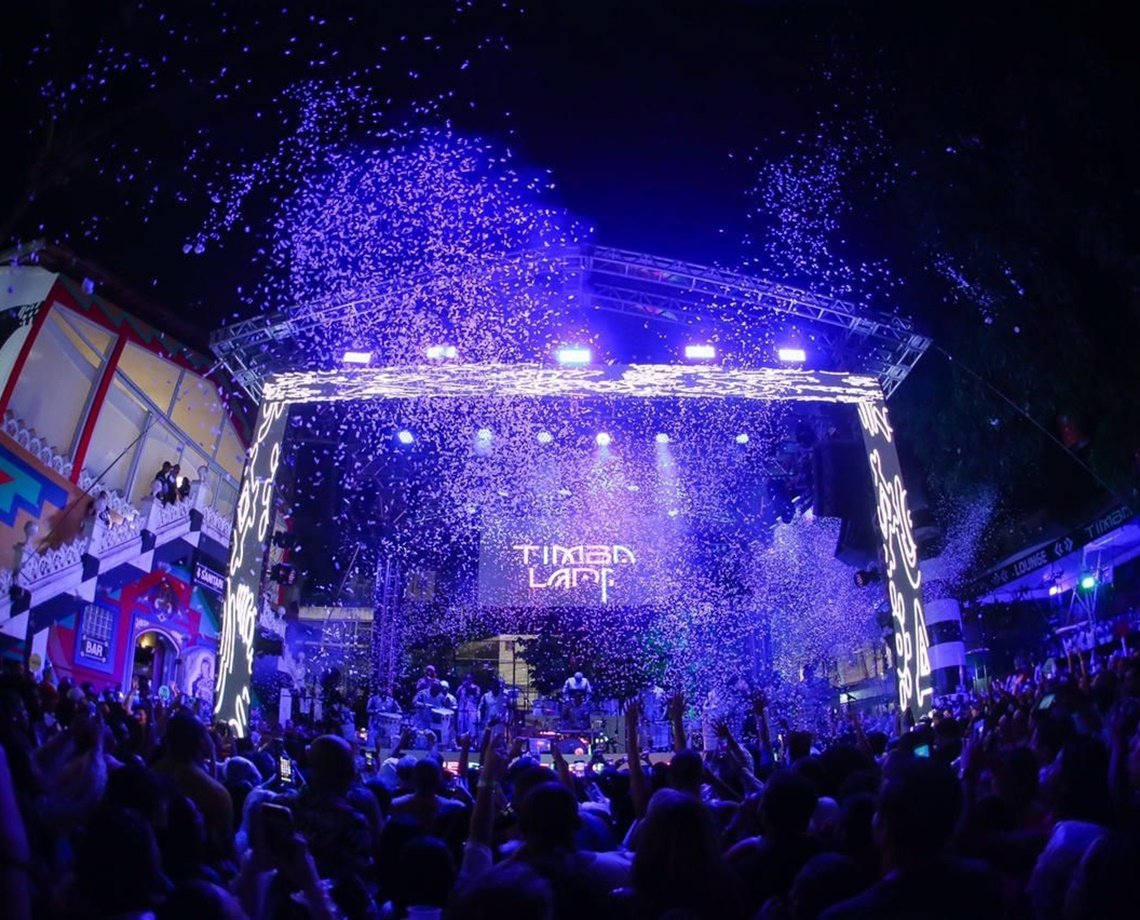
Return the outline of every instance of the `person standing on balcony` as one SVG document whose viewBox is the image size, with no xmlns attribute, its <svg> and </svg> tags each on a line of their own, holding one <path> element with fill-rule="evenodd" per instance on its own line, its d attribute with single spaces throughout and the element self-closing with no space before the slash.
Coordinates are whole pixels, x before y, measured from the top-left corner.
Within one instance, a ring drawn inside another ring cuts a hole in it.
<svg viewBox="0 0 1140 920">
<path fill-rule="evenodd" d="M 170 492 L 171 472 L 173 466 L 170 461 L 164 461 L 160 470 L 155 476 L 152 485 L 152 494 L 155 498 L 164 503 L 168 503 L 168 496 Z"/>
</svg>

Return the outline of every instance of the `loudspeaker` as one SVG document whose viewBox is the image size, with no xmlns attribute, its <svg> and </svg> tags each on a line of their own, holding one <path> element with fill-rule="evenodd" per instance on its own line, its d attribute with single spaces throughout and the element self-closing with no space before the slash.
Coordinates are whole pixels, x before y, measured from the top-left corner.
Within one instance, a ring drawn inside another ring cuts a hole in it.
<svg viewBox="0 0 1140 920">
<path fill-rule="evenodd" d="M 818 444 L 813 450 L 814 511 L 817 517 L 831 517 L 846 518 L 866 502 L 861 500 L 869 491 L 869 473 L 865 450 L 862 444 L 856 441 L 834 440 Z"/>
</svg>

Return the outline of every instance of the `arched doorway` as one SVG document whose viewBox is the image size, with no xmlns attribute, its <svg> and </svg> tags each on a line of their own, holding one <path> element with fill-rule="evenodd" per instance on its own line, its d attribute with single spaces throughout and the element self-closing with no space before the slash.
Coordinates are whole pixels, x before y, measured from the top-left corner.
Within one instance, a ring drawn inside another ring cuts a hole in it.
<svg viewBox="0 0 1140 920">
<path fill-rule="evenodd" d="M 172 685 L 176 681 L 179 653 L 177 646 L 168 634 L 157 630 L 147 630 L 138 634 L 135 641 L 132 678 L 132 686 L 137 681 L 140 687 L 145 679 L 149 693 L 156 693 L 159 687 Z"/>
</svg>

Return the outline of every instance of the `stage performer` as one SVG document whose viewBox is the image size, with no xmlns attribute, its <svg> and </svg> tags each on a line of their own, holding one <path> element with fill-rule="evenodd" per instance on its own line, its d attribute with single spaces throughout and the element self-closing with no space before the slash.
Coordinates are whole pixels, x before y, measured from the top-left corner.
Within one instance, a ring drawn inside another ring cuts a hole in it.
<svg viewBox="0 0 1140 920">
<path fill-rule="evenodd" d="M 581 671 L 577 671 L 564 682 L 562 695 L 563 699 L 564 717 L 570 728 L 580 729 L 589 727 L 590 698 L 592 689 L 589 680 L 585 678 Z"/>
<path fill-rule="evenodd" d="M 431 727 L 433 709 L 441 704 L 442 688 L 437 680 L 417 691 L 413 700 L 413 706 L 417 729 L 426 730 Z"/>
<path fill-rule="evenodd" d="M 491 688 L 483 695 L 481 703 L 482 715 L 482 728 L 488 726 L 492 721 L 503 722 L 507 720 L 509 701 L 505 688 L 505 682 L 500 678 L 496 678 L 493 682 Z"/>
<path fill-rule="evenodd" d="M 468 673 L 457 690 L 457 731 L 459 735 L 474 734 L 477 726 L 480 692 L 472 674 Z"/>
<path fill-rule="evenodd" d="M 375 748 L 382 744 L 386 746 L 392 743 L 387 726 L 382 715 L 401 715 L 401 709 L 393 694 L 391 687 L 387 687 L 382 691 L 378 691 L 370 696 L 367 705 L 367 710 L 369 726 L 369 745 Z"/>
<path fill-rule="evenodd" d="M 425 667 L 423 675 L 418 679 L 415 690 L 417 694 L 422 691 L 430 689 L 431 685 L 436 682 L 437 678 L 436 668 L 430 664 Z"/>
</svg>

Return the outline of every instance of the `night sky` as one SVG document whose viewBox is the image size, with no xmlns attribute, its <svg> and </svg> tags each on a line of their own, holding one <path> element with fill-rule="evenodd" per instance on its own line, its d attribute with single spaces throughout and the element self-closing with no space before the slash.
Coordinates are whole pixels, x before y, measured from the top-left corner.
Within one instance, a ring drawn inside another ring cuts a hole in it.
<svg viewBox="0 0 1140 920">
<path fill-rule="evenodd" d="M 516 170 L 552 173 L 554 201 L 593 227 L 597 243 L 735 267 L 847 295 L 914 317 L 953 353 L 969 354 L 983 376 L 1052 431 L 1061 412 L 1078 415 L 1106 456 L 1087 458 L 1122 495 L 1134 472 L 1126 459 L 1139 444 L 1135 413 L 1117 419 L 1105 395 L 1135 382 L 1117 372 L 1138 327 L 1134 155 L 1137 64 L 1110 4 L 1085 2 L 1057 11 L 1029 2 L 934 5 L 894 2 L 536 2 L 528 5 L 469 2 L 205 3 L 108 3 L 28 3 L 5 23 L 0 73 L 8 90 L 0 204 L 0 245 L 43 237 L 63 243 L 165 305 L 211 328 L 235 315 L 249 315 L 250 268 L 273 220 L 274 196 L 251 197 L 240 227 L 198 255 L 184 251 L 209 211 L 208 190 L 234 162 L 270 158 L 282 126 L 282 93 L 300 80 L 356 81 L 388 97 L 392 125 L 441 124 L 510 147 Z M 773 248 L 797 246 L 767 208 L 762 165 L 828 147 L 843 174 L 843 214 L 828 241 L 826 257 L 855 267 L 838 281 Z M 936 424 L 974 451 L 988 430 L 1010 431 L 1032 446 L 1003 472 L 1056 461 L 1055 450 L 984 394 L 974 394 Z M 911 386 L 920 402 L 957 384 L 944 368 L 922 369 Z M 961 450 L 935 444 L 922 459 L 928 467 L 962 466 Z M 919 440 L 930 441 L 925 417 L 912 416 Z M 954 289 L 955 272 L 976 282 Z"/>
</svg>

